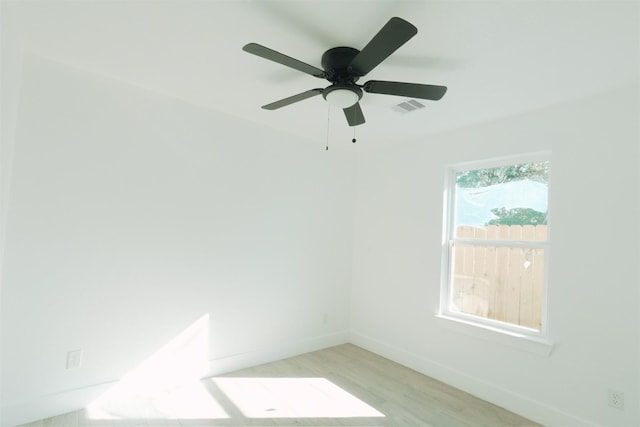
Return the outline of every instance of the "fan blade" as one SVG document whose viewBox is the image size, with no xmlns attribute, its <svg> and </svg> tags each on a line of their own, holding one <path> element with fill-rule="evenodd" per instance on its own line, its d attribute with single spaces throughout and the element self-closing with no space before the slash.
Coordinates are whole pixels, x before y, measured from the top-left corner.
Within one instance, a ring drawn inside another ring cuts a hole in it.
<svg viewBox="0 0 640 427">
<path fill-rule="evenodd" d="M 447 87 L 443 86 L 409 83 L 386 81 L 368 81 L 362 86 L 365 91 L 369 93 L 373 93 L 393 95 L 432 100 L 438 100 L 442 98 L 447 91 Z"/>
<path fill-rule="evenodd" d="M 343 109 L 346 118 L 348 123 L 351 127 L 363 124 L 365 123 L 365 119 L 359 103 L 355 103 L 353 106 Z"/>
<path fill-rule="evenodd" d="M 327 74 L 323 70 L 298 60 L 290 57 L 266 47 L 255 43 L 249 43 L 243 47 L 243 50 L 247 52 L 275 62 L 319 78 L 326 78 Z"/>
<path fill-rule="evenodd" d="M 288 105 L 298 102 L 317 95 L 321 94 L 324 90 L 321 88 L 316 88 L 280 100 L 266 105 L 262 106 L 263 109 L 271 110 L 275 110 Z"/>
<path fill-rule="evenodd" d="M 417 28 L 408 22 L 398 17 L 392 17 L 373 38 L 356 56 L 352 61 L 350 65 L 353 71 L 360 76 L 364 76 L 405 43 L 417 33 Z"/>
</svg>

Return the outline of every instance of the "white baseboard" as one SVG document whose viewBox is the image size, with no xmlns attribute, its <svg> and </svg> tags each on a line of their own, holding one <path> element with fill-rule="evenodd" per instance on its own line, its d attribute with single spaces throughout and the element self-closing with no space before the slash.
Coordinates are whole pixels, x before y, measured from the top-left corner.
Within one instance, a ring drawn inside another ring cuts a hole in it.
<svg viewBox="0 0 640 427">
<path fill-rule="evenodd" d="M 516 394 L 511 391 L 456 370 L 450 368 L 418 355 L 369 337 L 356 331 L 351 331 L 350 342 L 355 345 L 389 359 L 482 399 L 542 424 L 552 426 L 595 427 L 592 423 L 542 403 L 521 395 Z"/>
<path fill-rule="evenodd" d="M 228 356 L 221 358 L 209 361 L 209 372 L 207 376 L 212 376 L 234 371 L 267 363 L 334 346 L 349 342 L 350 331 L 344 330 L 295 342 L 281 343 L 276 346 L 256 350 Z"/>
<path fill-rule="evenodd" d="M 82 408 L 108 390 L 108 389 L 118 381 L 112 381 L 99 384 L 92 385 L 70 390 L 66 390 L 11 404 L 2 408 L 0 423 L 3 427 L 10 427 L 58 415 L 77 410 Z"/>
<path fill-rule="evenodd" d="M 271 347 L 228 356 L 209 361 L 209 377 L 298 355 L 349 342 L 483 399 L 543 424 L 552 426 L 563 425 L 593 427 L 593 424 L 542 403 L 450 368 L 425 358 L 354 331 L 345 330 L 294 342 L 280 343 Z M 3 407 L 1 417 L 0 425 L 8 427 L 73 411 L 86 406 L 118 381 L 113 381 L 48 395 Z"/>
<path fill-rule="evenodd" d="M 78 410 L 85 407 L 119 381 L 115 380 L 99 384 L 87 386 L 71 390 L 66 390 L 19 402 L 14 402 L 1 408 L 0 419 L 0 425 L 4 427 L 10 427 Z M 209 361 L 209 373 L 204 377 L 216 375 L 283 359 L 337 345 L 347 343 L 350 335 L 348 329 L 328 334 L 297 341 L 280 343 L 271 347 L 254 350 Z"/>
</svg>

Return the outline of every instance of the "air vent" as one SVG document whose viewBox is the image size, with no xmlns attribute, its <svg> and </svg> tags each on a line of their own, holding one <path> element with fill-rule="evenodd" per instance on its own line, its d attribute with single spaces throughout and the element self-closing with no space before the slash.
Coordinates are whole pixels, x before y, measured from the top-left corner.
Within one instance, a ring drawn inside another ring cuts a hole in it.
<svg viewBox="0 0 640 427">
<path fill-rule="evenodd" d="M 419 102 L 414 99 L 412 99 L 393 106 L 393 110 L 397 112 L 403 113 L 407 113 L 413 111 L 424 108 L 426 106 L 425 105 Z"/>
</svg>

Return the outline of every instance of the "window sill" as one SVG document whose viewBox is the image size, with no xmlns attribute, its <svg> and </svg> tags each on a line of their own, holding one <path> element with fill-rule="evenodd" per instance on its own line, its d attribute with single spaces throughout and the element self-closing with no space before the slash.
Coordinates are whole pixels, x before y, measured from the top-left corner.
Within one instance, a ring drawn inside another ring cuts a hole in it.
<svg viewBox="0 0 640 427">
<path fill-rule="evenodd" d="M 523 351 L 546 357 L 550 356 L 555 345 L 543 338 L 533 337 L 511 331 L 504 330 L 497 328 L 437 313 L 436 317 L 439 325 L 442 327 L 453 331 L 514 348 Z"/>
</svg>

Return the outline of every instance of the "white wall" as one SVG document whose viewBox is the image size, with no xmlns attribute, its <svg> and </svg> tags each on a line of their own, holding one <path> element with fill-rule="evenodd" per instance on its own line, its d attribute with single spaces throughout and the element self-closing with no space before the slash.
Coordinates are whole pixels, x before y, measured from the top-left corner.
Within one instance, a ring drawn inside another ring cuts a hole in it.
<svg viewBox="0 0 640 427">
<path fill-rule="evenodd" d="M 640 425 L 639 369 L 640 349 L 638 338 L 639 311 L 638 243 L 638 86 L 629 86 L 604 95 L 434 137 L 395 150 L 364 154 L 359 156 L 354 255 L 354 276 L 351 312 L 353 342 L 549 425 L 572 425 L 631 426 Z M 551 256 L 549 266 L 549 336 L 556 346 L 549 358 L 443 328 L 436 318 L 439 300 L 444 173 L 447 164 L 529 152 L 552 150 L 552 171 L 550 188 L 551 228 Z M 608 388 L 624 391 L 626 408 L 623 412 L 606 406 Z"/>
<path fill-rule="evenodd" d="M 2 158 L 2 177 L 13 177 L 1 288 L 2 426 L 76 409 L 103 389 L 95 384 L 111 384 L 204 315 L 208 313 L 211 371 L 247 365 L 341 342 L 351 337 L 351 341 L 549 425 L 639 425 L 638 310 L 638 200 L 640 194 L 637 87 L 442 135 L 389 150 L 359 154 L 356 187 L 354 155 L 330 150 L 259 126 L 31 56 L 22 70 L 12 68 L 11 93 L 21 90 L 19 115 L 3 110 L 3 119 L 19 116 L 14 164 Z M 443 329 L 434 317 L 439 299 L 443 176 L 448 163 L 541 150 L 553 151 L 550 332 L 556 348 L 548 358 Z M 607 388 L 625 391 L 627 408 L 623 413 L 605 406 Z M 66 351 L 83 348 L 84 366 L 75 372 L 64 370 Z M 11 121 L 3 123 L 3 150 L 12 139 Z"/>
<path fill-rule="evenodd" d="M 0 44 L 1 50 L 0 73 L 0 89 L 2 93 L 0 108 L 2 115 L 2 122 L 0 128 L 0 271 L 1 273 L 4 245 L 4 238 L 8 205 L 8 198 L 10 186 L 18 108 L 18 104 L 15 100 L 19 98 L 21 76 L 22 54 L 13 24 L 8 14 L 8 10 L 3 3 L 0 7 Z"/>
<path fill-rule="evenodd" d="M 350 292 L 355 158 L 349 153 L 334 151 L 267 129 L 29 55 L 25 59 L 7 234 L 5 265 L 2 280 L 2 425 L 6 426 L 76 409 L 101 390 L 89 386 L 119 379 L 203 315 L 209 314 L 209 356 L 213 370 L 259 362 L 344 342 L 348 337 L 348 309 Z M 77 348 L 84 349 L 83 367 L 78 370 L 65 370 L 66 352 Z"/>
</svg>

